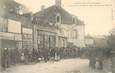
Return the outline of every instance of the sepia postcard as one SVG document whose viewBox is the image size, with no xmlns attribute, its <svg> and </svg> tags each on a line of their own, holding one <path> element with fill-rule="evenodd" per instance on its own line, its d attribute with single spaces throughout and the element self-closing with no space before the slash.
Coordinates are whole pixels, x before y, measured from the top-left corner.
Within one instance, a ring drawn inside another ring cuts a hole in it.
<svg viewBox="0 0 115 73">
<path fill-rule="evenodd" d="M 0 73 L 115 73 L 115 0 L 0 0 Z"/>
</svg>

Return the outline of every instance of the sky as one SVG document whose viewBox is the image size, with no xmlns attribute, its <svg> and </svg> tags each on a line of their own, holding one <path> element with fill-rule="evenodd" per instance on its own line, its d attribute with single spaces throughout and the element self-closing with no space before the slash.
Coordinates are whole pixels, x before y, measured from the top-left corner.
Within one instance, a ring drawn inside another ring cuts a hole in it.
<svg viewBox="0 0 115 73">
<path fill-rule="evenodd" d="M 113 4 L 113 1 L 111 0 L 62 0 L 62 7 L 72 14 L 76 15 L 77 17 L 83 21 L 84 21 L 85 25 L 85 33 L 88 34 L 93 35 L 91 36 L 98 35 L 107 35 L 110 30 L 114 27 L 113 14 L 113 6 L 107 6 L 107 4 L 109 5 Z M 30 11 L 34 12 L 34 13 L 39 11 L 41 10 L 41 6 L 44 5 L 45 5 L 45 9 L 46 8 L 55 4 L 55 0 L 15 0 L 18 2 L 26 6 Z M 87 3 L 89 4 L 93 3 L 93 4 L 97 3 L 105 5 L 105 6 L 81 6 L 75 5 L 78 4 L 84 4 Z"/>
</svg>

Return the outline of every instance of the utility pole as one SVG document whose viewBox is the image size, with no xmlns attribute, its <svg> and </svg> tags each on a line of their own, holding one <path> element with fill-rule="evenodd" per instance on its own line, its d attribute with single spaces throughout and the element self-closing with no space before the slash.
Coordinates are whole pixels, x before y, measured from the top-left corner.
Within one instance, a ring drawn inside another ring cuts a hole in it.
<svg viewBox="0 0 115 73">
<path fill-rule="evenodd" d="M 35 36 L 34 32 L 35 34 L 34 24 L 32 23 L 33 21 L 33 16 L 31 12 L 31 15 L 30 20 L 32 21 L 30 21 L 32 29 L 32 44 L 33 48 L 35 48 L 34 45 L 35 44 L 34 42 L 35 38 L 34 40 L 35 37 L 34 34 Z"/>
<path fill-rule="evenodd" d="M 21 51 L 23 51 L 23 23 L 21 23 Z M 22 21 L 23 21 L 23 20 L 22 19 Z"/>
<path fill-rule="evenodd" d="M 0 0 L 0 18 L 3 18 L 5 13 L 5 11 L 3 7 L 5 4 L 5 0 Z M 0 36 L 0 73 L 2 70 L 2 40 L 1 37 L 3 36 Z"/>
</svg>

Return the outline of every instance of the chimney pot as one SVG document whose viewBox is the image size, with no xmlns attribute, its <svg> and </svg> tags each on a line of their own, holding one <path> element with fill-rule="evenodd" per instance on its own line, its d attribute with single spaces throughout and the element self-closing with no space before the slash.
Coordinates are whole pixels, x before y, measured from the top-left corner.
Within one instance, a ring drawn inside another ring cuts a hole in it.
<svg viewBox="0 0 115 73">
<path fill-rule="evenodd" d="M 56 0 L 55 2 L 56 6 L 60 6 L 61 8 L 61 0 Z"/>
<path fill-rule="evenodd" d="M 41 7 L 41 10 L 44 10 L 45 8 L 45 6 L 43 4 Z"/>
</svg>

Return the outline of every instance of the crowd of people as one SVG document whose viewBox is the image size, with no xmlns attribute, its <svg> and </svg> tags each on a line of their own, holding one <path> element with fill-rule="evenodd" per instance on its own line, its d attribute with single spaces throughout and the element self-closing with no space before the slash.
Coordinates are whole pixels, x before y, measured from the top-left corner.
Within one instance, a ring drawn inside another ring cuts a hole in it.
<svg viewBox="0 0 115 73">
<path fill-rule="evenodd" d="M 66 47 L 68 48 L 54 48 L 50 49 L 44 48 L 33 49 L 35 48 L 30 49 L 26 48 L 22 49 L 21 50 L 16 48 L 14 49 L 6 48 L 2 49 L 2 54 L 0 55 L 2 55 L 1 59 L 2 61 L 2 65 L 3 69 L 5 69 L 13 65 L 22 64 L 37 63 L 42 61 L 45 62 L 51 61 L 55 62 L 53 61 L 58 61 L 62 59 L 71 58 L 75 58 L 80 56 L 82 58 L 84 57 L 89 59 L 89 67 L 93 69 L 96 69 L 103 70 L 103 62 L 106 56 L 107 57 L 111 54 L 107 53 L 109 52 L 109 49 L 103 48 L 96 48 L 92 47 L 83 49 L 76 48 L 78 49 L 74 48 Z"/>
<path fill-rule="evenodd" d="M 104 56 L 104 51 L 102 51 L 101 49 L 99 50 L 95 51 L 97 50 L 93 50 L 90 52 L 89 61 L 89 67 L 91 67 L 93 69 L 103 70 L 103 66 Z"/>
<path fill-rule="evenodd" d="M 84 57 L 89 59 L 89 66 L 92 70 L 93 69 L 103 70 L 104 65 L 104 61 L 108 59 L 109 57 L 110 59 L 111 54 L 110 53 L 110 49 L 108 48 L 99 47 L 95 47 L 91 46 L 93 47 L 86 47 L 82 52 L 81 50 L 82 54 L 81 57 L 84 56 L 86 56 Z"/>
<path fill-rule="evenodd" d="M 22 64 L 28 64 L 34 62 L 34 63 L 42 61 L 46 62 L 51 60 L 56 61 L 58 61 L 62 59 L 69 58 L 77 57 L 77 52 L 76 48 L 71 48 L 67 47 L 69 48 L 55 48 L 49 49 L 45 48 L 33 49 L 35 48 L 31 49 L 26 48 L 19 50 L 21 49 L 16 49 L 18 48 L 14 49 L 6 48 L 2 49 L 2 65 L 3 69 L 5 69 L 13 65 Z"/>
</svg>

